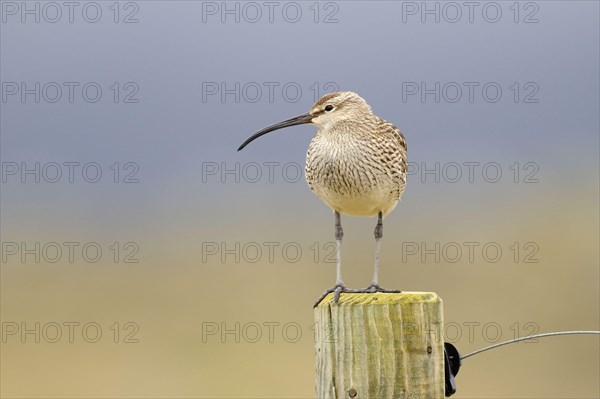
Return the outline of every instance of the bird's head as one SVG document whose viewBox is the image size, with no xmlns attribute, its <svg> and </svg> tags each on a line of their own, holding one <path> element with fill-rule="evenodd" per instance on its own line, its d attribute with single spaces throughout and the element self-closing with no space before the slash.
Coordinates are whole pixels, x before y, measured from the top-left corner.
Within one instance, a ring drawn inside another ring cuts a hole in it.
<svg viewBox="0 0 600 399">
<path fill-rule="evenodd" d="M 338 122 L 363 116 L 371 113 L 370 107 L 363 98 L 353 92 L 335 92 L 323 96 L 314 104 L 309 113 L 312 117 L 311 123 L 321 127 L 332 125 Z"/>
<path fill-rule="evenodd" d="M 313 106 L 308 113 L 267 127 L 261 130 L 248 138 L 238 149 L 238 152 L 248 144 L 259 137 L 273 131 L 287 127 L 302 124 L 314 124 L 320 127 L 329 126 L 341 121 L 350 119 L 363 117 L 371 114 L 370 106 L 360 96 L 353 92 L 337 92 L 327 94 L 320 98 Z"/>
</svg>

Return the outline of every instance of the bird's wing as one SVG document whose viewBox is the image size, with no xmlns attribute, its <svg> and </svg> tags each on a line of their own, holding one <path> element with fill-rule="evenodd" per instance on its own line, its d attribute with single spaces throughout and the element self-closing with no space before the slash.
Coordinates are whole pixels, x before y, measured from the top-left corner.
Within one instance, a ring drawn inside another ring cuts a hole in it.
<svg viewBox="0 0 600 399">
<path fill-rule="evenodd" d="M 388 140 L 389 144 L 396 156 L 402 158 L 399 160 L 401 172 L 404 177 L 407 171 L 407 145 L 406 140 L 402 132 L 393 124 L 385 120 L 381 120 L 381 129 L 386 136 L 386 140 Z"/>
</svg>

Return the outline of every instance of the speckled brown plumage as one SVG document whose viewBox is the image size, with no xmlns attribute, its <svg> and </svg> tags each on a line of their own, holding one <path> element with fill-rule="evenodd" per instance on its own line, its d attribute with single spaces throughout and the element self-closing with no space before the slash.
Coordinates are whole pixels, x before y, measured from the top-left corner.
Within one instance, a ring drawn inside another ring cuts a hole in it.
<svg viewBox="0 0 600 399">
<path fill-rule="evenodd" d="M 374 115 L 366 102 L 355 93 L 347 92 L 339 92 L 325 95 L 312 108 L 310 114 L 314 116 L 313 123 L 321 126 L 310 144 L 307 154 L 305 172 L 307 182 L 312 191 L 332 209 L 344 214 L 366 216 L 376 215 L 381 211 L 386 215 L 393 210 L 405 189 L 407 164 L 407 147 L 403 134 L 392 124 Z M 330 104 L 335 108 L 328 112 L 323 109 Z"/>
</svg>

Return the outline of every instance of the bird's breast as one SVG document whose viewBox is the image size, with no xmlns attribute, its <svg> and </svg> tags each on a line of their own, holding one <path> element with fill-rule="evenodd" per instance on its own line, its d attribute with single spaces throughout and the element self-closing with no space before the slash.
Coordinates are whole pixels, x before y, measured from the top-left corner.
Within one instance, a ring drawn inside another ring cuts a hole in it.
<svg viewBox="0 0 600 399">
<path fill-rule="evenodd" d="M 388 213 L 394 208 L 403 191 L 405 178 L 401 169 L 401 153 L 391 157 L 382 146 L 384 145 L 375 138 L 367 139 L 357 138 L 350 135 L 340 136 L 317 134 L 312 140 L 307 153 L 305 174 L 308 185 L 320 199 L 333 209 L 351 215 L 362 215 L 367 216 L 374 215 L 381 211 Z"/>
</svg>

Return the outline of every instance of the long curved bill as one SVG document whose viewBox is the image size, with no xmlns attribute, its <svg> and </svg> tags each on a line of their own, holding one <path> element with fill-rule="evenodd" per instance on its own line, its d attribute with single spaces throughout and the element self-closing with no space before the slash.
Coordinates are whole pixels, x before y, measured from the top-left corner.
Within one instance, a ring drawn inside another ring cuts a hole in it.
<svg viewBox="0 0 600 399">
<path fill-rule="evenodd" d="M 293 126 L 295 125 L 311 123 L 313 116 L 309 114 L 304 114 L 306 115 L 301 115 L 282 122 L 277 123 L 267 127 L 254 134 L 241 144 L 237 151 L 241 150 L 251 142 L 260 137 L 270 132 L 287 127 Z"/>
</svg>

